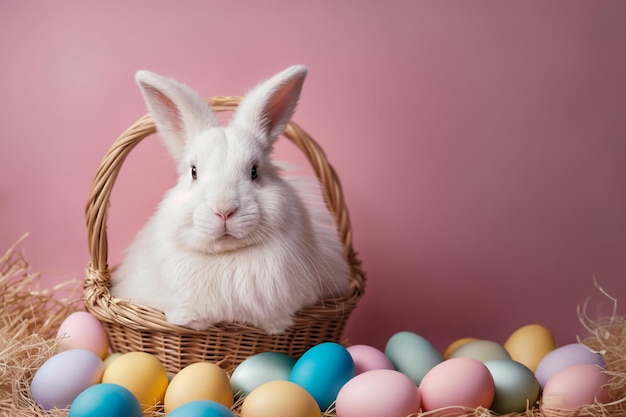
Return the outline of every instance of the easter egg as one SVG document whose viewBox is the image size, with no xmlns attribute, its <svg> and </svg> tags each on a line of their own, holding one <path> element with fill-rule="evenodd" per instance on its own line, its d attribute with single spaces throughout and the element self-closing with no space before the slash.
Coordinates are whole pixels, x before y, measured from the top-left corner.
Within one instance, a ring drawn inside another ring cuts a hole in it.
<svg viewBox="0 0 626 417">
<path fill-rule="evenodd" d="M 510 356 L 503 346 L 495 342 L 487 340 L 474 340 L 476 341 L 471 341 L 460 346 L 449 354 L 449 358 L 453 358 L 462 357 L 475 359 L 484 362 L 489 360 L 506 359 L 510 359 Z"/>
<path fill-rule="evenodd" d="M 264 352 L 249 357 L 239 364 L 232 374 L 230 381 L 233 393 L 239 393 L 244 396 L 247 395 L 257 387 L 273 380 L 288 380 L 296 360 L 285 354 L 276 352 Z"/>
<path fill-rule="evenodd" d="M 541 386 L 544 387 L 548 380 L 555 374 L 561 370 L 574 365 L 585 364 L 590 364 L 597 365 L 601 367 L 605 366 L 604 360 L 600 354 L 593 352 L 583 345 L 575 343 L 559 347 L 547 354 L 539 363 L 535 371 L 535 375 Z"/>
<path fill-rule="evenodd" d="M 606 403 L 610 400 L 607 387 L 610 377 L 604 370 L 596 365 L 586 364 L 581 364 L 568 367 L 554 374 L 547 382 L 543 390 L 542 397 L 541 410 L 546 417 L 555 417 L 571 414 L 565 410 L 571 410 L 584 405 L 593 404 L 596 400 L 601 403 Z"/>
<path fill-rule="evenodd" d="M 57 332 L 57 337 L 59 340 L 59 347 L 62 350 L 81 349 L 89 350 L 95 353 L 103 360 L 107 355 L 109 347 L 107 334 L 101 323 L 96 317 L 89 313 L 84 311 L 77 311 L 66 317 L 60 326 Z"/>
<path fill-rule="evenodd" d="M 218 402 L 207 400 L 196 400 L 184 404 L 176 408 L 166 416 L 171 417 L 236 417 L 234 413 L 229 408 Z"/>
<path fill-rule="evenodd" d="M 388 341 L 385 348 L 385 355 L 390 359 L 396 370 L 400 371 L 409 377 L 417 385 L 421 384 L 422 377 L 436 365 L 443 361 L 443 357 L 431 343 L 423 337 L 411 332 L 405 331 L 394 334 Z"/>
<path fill-rule="evenodd" d="M 459 347 L 467 343 L 478 340 L 477 338 L 471 337 L 466 337 L 464 338 L 458 339 L 451 343 L 445 350 L 443 356 L 444 360 L 449 358 L 451 353 Z"/>
<path fill-rule="evenodd" d="M 164 408 L 167 413 L 186 403 L 198 400 L 209 400 L 220 403 L 229 408 L 233 405 L 233 395 L 229 379 L 227 373 L 217 365 L 207 362 L 199 362 L 188 365 L 177 373 L 170 382 L 165 393 L 164 400 Z"/>
<path fill-rule="evenodd" d="M 512 359 L 524 365 L 534 372 L 542 358 L 557 347 L 555 339 L 552 333 L 545 326 L 538 324 L 530 324 L 520 328 L 510 335 L 504 344 L 504 347 L 507 351 Z"/>
<path fill-rule="evenodd" d="M 362 345 L 353 345 L 348 347 L 347 349 L 355 363 L 356 373 L 360 374 L 367 371 L 379 369 L 384 369 L 393 370 L 395 369 L 389 358 L 381 351 L 371 346 L 360 344 Z"/>
<path fill-rule="evenodd" d="M 68 417 L 142 417 L 143 415 L 141 406 L 133 394 L 125 388 L 116 384 L 96 384 L 86 389 L 77 396 L 72 403 L 69 412 Z"/>
<path fill-rule="evenodd" d="M 111 363 L 106 369 L 102 377 L 102 383 L 109 383 L 118 384 L 126 388 L 134 394 L 144 410 L 153 406 L 163 401 L 168 382 L 167 372 L 159 360 L 153 355 L 143 352 L 131 352 L 122 355 Z"/>
<path fill-rule="evenodd" d="M 51 357 L 38 369 L 33 377 L 30 387 L 32 397 L 41 408 L 48 410 L 55 408 L 67 408 L 82 391 L 91 386 L 100 382 L 104 369 L 103 363 L 99 356 L 90 350 L 78 349 L 74 349 L 61 352 Z"/>
<path fill-rule="evenodd" d="M 321 417 L 322 414 L 317 402 L 309 392 L 297 384 L 287 381 L 277 380 L 263 384 L 251 392 L 244 400 L 241 407 L 241 415 L 249 417 Z"/>
<path fill-rule="evenodd" d="M 423 411 L 430 411 L 445 407 L 459 407 L 446 410 L 446 416 L 464 415 L 466 411 L 461 407 L 475 408 L 480 407 L 490 408 L 495 396 L 495 383 L 487 367 L 480 361 L 470 358 L 451 358 L 433 367 L 424 377 L 419 387 L 421 398 L 421 404 Z"/>
<path fill-rule="evenodd" d="M 356 375 L 356 371 L 353 359 L 345 347 L 339 344 L 331 342 L 327 342 L 315 346 L 306 351 L 296 362 L 291 372 L 289 380 L 305 389 L 316 401 L 320 409 L 325 410 L 335 401 L 338 393 L 345 383 Z"/>
<path fill-rule="evenodd" d="M 112 354 L 107 356 L 103 361 L 105 369 L 115 360 L 123 355 L 122 353 L 114 353 Z"/>
<path fill-rule="evenodd" d="M 497 359 L 483 362 L 490 372 L 494 380 L 495 386 L 495 396 L 491 406 L 491 410 L 499 414 L 504 414 L 522 412 L 526 410 L 528 404 L 531 408 L 539 396 L 540 390 L 539 383 L 531 370 L 518 362 L 508 359 Z"/>
<path fill-rule="evenodd" d="M 419 413 L 420 407 L 420 398 L 418 388 L 410 378 L 398 371 L 386 369 L 376 369 L 359 374 L 345 384 L 338 394 L 336 402 L 336 411 L 337 417 L 403 417 Z"/>
</svg>

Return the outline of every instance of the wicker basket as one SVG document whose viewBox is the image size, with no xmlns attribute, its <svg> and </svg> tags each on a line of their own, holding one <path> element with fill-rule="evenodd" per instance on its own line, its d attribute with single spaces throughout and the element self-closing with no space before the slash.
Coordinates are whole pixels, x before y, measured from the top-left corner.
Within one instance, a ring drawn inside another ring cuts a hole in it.
<svg viewBox="0 0 626 417">
<path fill-rule="evenodd" d="M 191 363 L 202 361 L 218 362 L 228 371 L 233 371 L 234 367 L 250 355 L 265 351 L 281 352 L 297 358 L 309 348 L 324 341 L 340 342 L 345 324 L 363 293 L 365 277 L 352 244 L 352 231 L 340 183 L 334 170 L 328 162 L 322 149 L 306 132 L 293 122 L 289 123 L 284 134 L 306 155 L 321 183 L 328 209 L 336 218 L 339 237 L 344 247 L 344 254 L 351 268 L 351 293 L 343 298 L 325 299 L 317 305 L 305 308 L 294 316 L 295 323 L 283 333 L 278 335 L 269 335 L 260 329 L 237 323 L 219 323 L 204 331 L 197 331 L 167 323 L 164 313 L 155 309 L 131 304 L 124 300 L 112 297 L 110 293 L 111 273 L 107 260 L 108 252 L 106 223 L 111 191 L 122 164 L 128 154 L 142 139 L 156 131 L 152 118 L 147 114 L 125 131 L 115 142 L 104 158 L 93 182 L 91 194 L 86 209 L 86 216 L 91 262 L 87 265 L 83 296 L 86 309 L 100 319 L 108 333 L 112 349 L 116 352 L 142 351 L 156 355 L 169 372 L 176 372 Z M 240 101 L 239 97 L 217 97 L 207 100 L 215 111 L 234 110 Z"/>
</svg>

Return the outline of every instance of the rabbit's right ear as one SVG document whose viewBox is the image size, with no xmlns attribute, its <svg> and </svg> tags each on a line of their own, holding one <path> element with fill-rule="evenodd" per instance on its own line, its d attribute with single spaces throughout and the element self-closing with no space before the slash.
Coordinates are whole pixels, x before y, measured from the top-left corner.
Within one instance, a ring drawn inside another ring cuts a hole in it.
<svg viewBox="0 0 626 417">
<path fill-rule="evenodd" d="M 220 125 L 217 116 L 199 94 L 185 85 L 174 80 L 142 69 L 136 73 L 135 79 L 143 95 L 148 109 L 166 146 L 175 160 L 179 161 L 183 154 L 187 141 L 203 130 Z"/>
</svg>

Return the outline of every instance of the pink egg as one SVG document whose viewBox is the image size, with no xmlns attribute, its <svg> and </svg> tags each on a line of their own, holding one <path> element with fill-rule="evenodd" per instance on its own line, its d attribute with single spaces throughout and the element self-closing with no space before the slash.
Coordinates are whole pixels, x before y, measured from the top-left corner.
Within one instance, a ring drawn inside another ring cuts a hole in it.
<svg viewBox="0 0 626 417">
<path fill-rule="evenodd" d="M 490 372 L 484 364 L 476 359 L 459 357 L 446 360 L 432 368 L 424 377 L 419 386 L 423 411 L 431 411 L 446 407 L 460 407 L 456 409 L 447 409 L 444 414 L 432 414 L 437 415 L 454 416 L 468 414 L 462 407 L 476 408 L 481 407 L 490 408 L 495 396 L 495 384 Z"/>
<path fill-rule="evenodd" d="M 337 417 L 404 417 L 418 413 L 420 409 L 419 389 L 409 377 L 395 370 L 383 369 L 378 369 L 359 374 L 346 383 L 339 392 L 336 401 L 336 411 Z"/>
<path fill-rule="evenodd" d="M 98 319 L 90 313 L 82 311 L 78 311 L 71 314 L 62 322 L 57 333 L 57 337 L 60 341 L 59 346 L 61 350 L 80 349 L 84 349 L 93 352 L 103 359 L 107 356 L 109 347 L 106 331 Z"/>
<path fill-rule="evenodd" d="M 367 371 L 381 369 L 396 370 L 388 357 L 381 351 L 371 346 L 365 345 L 354 345 L 347 348 L 354 361 L 357 375 Z"/>
<path fill-rule="evenodd" d="M 601 403 L 605 403 L 610 401 L 608 390 L 606 385 L 609 381 L 609 376 L 603 369 L 596 365 L 588 364 L 580 364 L 563 369 L 552 376 L 545 385 L 543 392 L 541 409 L 546 417 L 559 416 L 564 415 L 563 410 L 571 410 L 584 405 L 592 405 L 596 400 Z"/>
</svg>

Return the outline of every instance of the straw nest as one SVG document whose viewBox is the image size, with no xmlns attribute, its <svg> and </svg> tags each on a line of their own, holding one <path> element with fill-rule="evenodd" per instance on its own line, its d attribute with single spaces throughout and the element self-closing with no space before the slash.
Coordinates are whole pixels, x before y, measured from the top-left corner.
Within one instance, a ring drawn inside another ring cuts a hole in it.
<svg viewBox="0 0 626 417">
<path fill-rule="evenodd" d="M 0 415 L 16 417 L 67 417 L 67 410 L 43 411 L 31 400 L 29 386 L 33 375 L 46 360 L 56 353 L 57 345 L 55 338 L 58 327 L 67 315 L 81 308 L 79 295 L 82 283 L 75 280 L 47 289 L 40 288 L 40 275 L 32 272 L 23 256 L 16 248 L 17 243 L 0 258 Z M 592 335 L 582 343 L 603 354 L 611 378 L 610 395 L 615 401 L 609 404 L 594 404 L 569 412 L 551 413 L 560 416 L 626 416 L 626 317 L 615 316 L 605 319 L 593 320 L 586 316 L 584 304 L 579 311 L 579 318 Z M 541 417 L 545 415 L 540 406 L 536 405 L 523 413 L 508 414 L 507 417 Z M 486 409 L 466 410 L 466 416 L 492 417 L 496 415 Z M 147 412 L 145 417 L 163 417 L 162 411 Z M 422 413 L 418 417 L 426 417 L 432 413 Z M 331 410 L 325 414 L 330 417 L 334 415 Z"/>
</svg>

